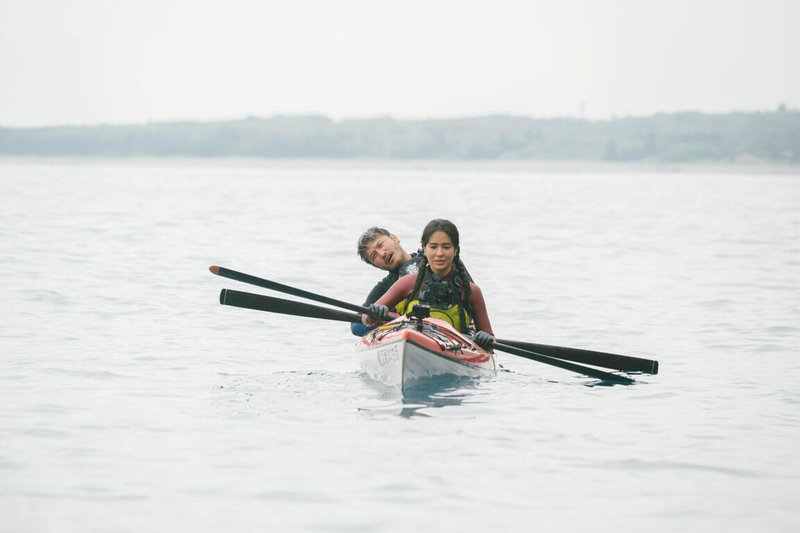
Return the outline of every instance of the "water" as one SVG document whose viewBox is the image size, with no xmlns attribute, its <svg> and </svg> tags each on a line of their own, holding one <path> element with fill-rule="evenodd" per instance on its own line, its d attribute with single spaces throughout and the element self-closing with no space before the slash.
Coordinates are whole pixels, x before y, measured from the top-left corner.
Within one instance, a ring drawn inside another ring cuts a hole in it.
<svg viewBox="0 0 800 533">
<path fill-rule="evenodd" d="M 0 282 L 4 303 L 0 310 L 0 532 L 81 531 L 440 531 L 528 530 L 795 531 L 800 524 L 798 440 L 800 396 L 800 175 L 796 170 L 775 173 L 693 168 L 674 172 L 649 169 L 557 167 L 529 164 L 217 161 L 40 161 L 0 160 Z M 370 224 L 389 226 L 412 250 L 426 221 L 435 217 L 451 218 L 462 231 L 462 256 L 485 294 L 495 331 L 501 337 L 649 357 L 662 363 L 659 376 L 640 376 L 634 386 L 599 386 L 596 380 L 501 353 L 502 370 L 493 380 L 450 384 L 401 400 L 359 373 L 346 324 L 222 307 L 216 300 L 221 287 L 261 291 L 208 273 L 207 266 L 218 264 L 358 304 L 381 275 L 357 260 L 355 238 Z"/>
</svg>

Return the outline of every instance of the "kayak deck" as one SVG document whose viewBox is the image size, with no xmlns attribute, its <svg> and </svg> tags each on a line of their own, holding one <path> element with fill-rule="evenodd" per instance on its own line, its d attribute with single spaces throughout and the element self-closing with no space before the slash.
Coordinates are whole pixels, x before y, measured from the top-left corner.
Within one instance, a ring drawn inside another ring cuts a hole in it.
<svg viewBox="0 0 800 533">
<path fill-rule="evenodd" d="M 455 330 L 446 322 L 433 318 L 424 319 L 400 317 L 369 332 L 357 342 L 355 350 L 362 368 L 370 377 L 403 391 L 409 388 L 444 378 L 462 377 L 479 378 L 493 375 L 496 371 L 496 362 L 494 354 L 479 347 L 469 338 Z"/>
</svg>

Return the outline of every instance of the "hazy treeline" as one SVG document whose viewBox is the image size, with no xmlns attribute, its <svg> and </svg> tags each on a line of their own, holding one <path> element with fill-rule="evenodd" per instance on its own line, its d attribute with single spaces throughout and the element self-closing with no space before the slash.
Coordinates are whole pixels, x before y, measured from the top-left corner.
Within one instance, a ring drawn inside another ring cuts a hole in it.
<svg viewBox="0 0 800 533">
<path fill-rule="evenodd" d="M 728 162 L 750 160 L 800 164 L 800 112 L 781 108 L 776 111 L 720 114 L 682 113 L 594 121 L 568 118 L 546 119 L 502 115 L 454 119 L 400 120 L 381 118 L 335 121 L 323 116 L 281 116 L 213 122 L 170 122 L 133 125 L 68 126 L 33 128 L 0 128 L 0 155 L 31 156 L 90 156 L 119 157 L 226 156 L 280 158 L 365 158 L 506 159 L 685 162 L 696 161 Z"/>
</svg>

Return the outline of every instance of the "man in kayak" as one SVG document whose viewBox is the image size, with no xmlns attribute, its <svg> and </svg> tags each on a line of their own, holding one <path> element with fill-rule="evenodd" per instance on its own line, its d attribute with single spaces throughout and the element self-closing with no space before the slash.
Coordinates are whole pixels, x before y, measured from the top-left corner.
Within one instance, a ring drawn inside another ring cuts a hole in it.
<svg viewBox="0 0 800 533">
<path fill-rule="evenodd" d="M 382 270 L 388 271 L 387 275 L 372 288 L 363 306 L 369 306 L 377 300 L 401 277 L 408 274 L 414 274 L 418 272 L 419 266 L 417 262 L 418 252 L 409 253 L 403 249 L 397 236 L 380 227 L 370 227 L 359 237 L 357 251 L 362 260 L 371 265 Z M 362 336 L 372 329 L 366 325 L 353 323 L 350 331 L 355 335 Z"/>
</svg>

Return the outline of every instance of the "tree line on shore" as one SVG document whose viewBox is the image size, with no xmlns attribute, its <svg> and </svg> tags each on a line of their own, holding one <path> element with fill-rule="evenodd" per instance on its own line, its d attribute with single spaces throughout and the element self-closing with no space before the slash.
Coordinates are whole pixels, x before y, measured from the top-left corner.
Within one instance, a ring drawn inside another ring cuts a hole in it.
<svg viewBox="0 0 800 533">
<path fill-rule="evenodd" d="M 741 112 L 721 114 L 690 112 L 596 120 L 569 118 L 542 119 L 504 115 L 446 119 L 400 120 L 386 117 L 335 121 L 320 115 L 283 115 L 266 118 L 250 117 L 234 120 L 210 122 L 187 121 L 121 125 L 63 126 L 28 128 L 0 128 L 0 156 L 151 157 L 356 158 L 486 160 L 490 159 L 669 162 L 725 162 L 758 161 L 800 164 L 800 112 L 782 107 L 773 112 Z"/>
</svg>

